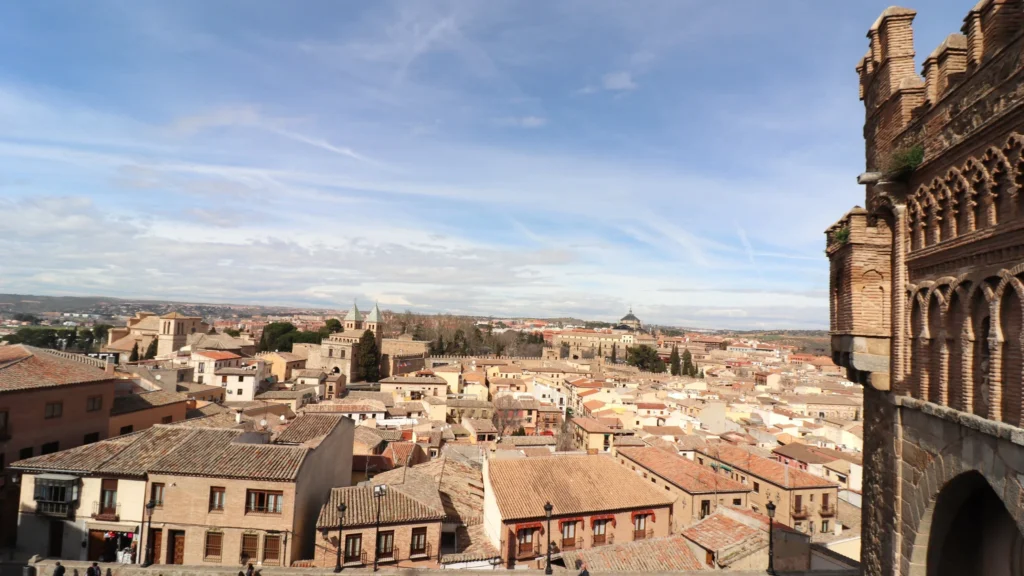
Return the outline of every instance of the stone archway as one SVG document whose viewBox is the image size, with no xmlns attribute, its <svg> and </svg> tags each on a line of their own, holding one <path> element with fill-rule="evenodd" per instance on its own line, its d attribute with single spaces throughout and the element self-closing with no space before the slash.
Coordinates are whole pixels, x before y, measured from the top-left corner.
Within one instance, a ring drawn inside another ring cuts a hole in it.
<svg viewBox="0 0 1024 576">
<path fill-rule="evenodd" d="M 979 471 L 968 469 L 949 478 L 944 477 L 957 469 L 948 462 L 954 455 L 948 454 L 933 462 L 921 476 L 919 487 L 942 486 L 935 495 L 928 496 L 928 489 L 920 490 L 910 507 L 922 506 L 922 512 L 913 537 L 909 566 L 904 566 L 903 574 L 913 576 L 1024 576 L 1024 536 L 1003 500 Z"/>
</svg>

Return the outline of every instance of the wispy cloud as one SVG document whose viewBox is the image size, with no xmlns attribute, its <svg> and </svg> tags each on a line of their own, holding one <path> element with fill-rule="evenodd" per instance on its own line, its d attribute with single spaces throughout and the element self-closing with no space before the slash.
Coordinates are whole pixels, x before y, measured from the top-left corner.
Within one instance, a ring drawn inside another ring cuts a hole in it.
<svg viewBox="0 0 1024 576">
<path fill-rule="evenodd" d="M 605 74 L 602 79 L 602 86 L 605 90 L 616 91 L 626 91 L 636 89 L 637 85 L 634 81 L 630 72 L 626 71 L 619 71 Z"/>
<path fill-rule="evenodd" d="M 547 123 L 547 119 L 539 116 L 527 115 L 528 116 L 514 117 L 506 117 L 498 119 L 497 121 L 499 125 L 523 128 L 539 128 L 544 127 Z"/>
</svg>

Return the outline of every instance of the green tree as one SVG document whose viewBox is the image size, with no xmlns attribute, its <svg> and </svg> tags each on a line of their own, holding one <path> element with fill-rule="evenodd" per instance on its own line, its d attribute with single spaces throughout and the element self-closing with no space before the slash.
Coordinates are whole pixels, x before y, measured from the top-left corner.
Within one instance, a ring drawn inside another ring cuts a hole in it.
<svg viewBox="0 0 1024 576">
<path fill-rule="evenodd" d="M 215 327 L 213 326 L 211 326 L 208 332 L 209 335 L 216 335 L 217 333 L 217 331 Z"/>
<path fill-rule="evenodd" d="M 157 356 L 158 342 L 158 338 L 153 338 L 147 348 L 145 354 L 144 359 L 147 360 L 153 359 Z"/>
<path fill-rule="evenodd" d="M 95 341 L 101 344 L 105 343 L 108 338 L 109 329 L 113 326 L 106 324 L 95 324 L 92 329 L 95 337 Z"/>
<path fill-rule="evenodd" d="M 236 338 L 240 336 L 240 331 L 236 329 L 233 329 L 229 328 L 224 330 L 224 333 Z"/>
<path fill-rule="evenodd" d="M 424 328 L 422 324 L 417 323 L 414 328 L 412 335 L 414 340 L 421 341 L 425 340 L 426 336 Z"/>
<path fill-rule="evenodd" d="M 133 346 L 129 358 L 129 362 L 137 362 L 139 359 L 139 347 L 137 341 Z"/>
<path fill-rule="evenodd" d="M 361 380 L 368 382 L 378 382 L 380 375 L 380 354 L 377 346 L 375 334 L 367 329 L 360 338 L 357 363 L 357 369 Z"/>
<path fill-rule="evenodd" d="M 672 351 L 670 355 L 669 361 L 670 371 L 671 375 L 675 376 L 679 376 L 681 373 L 680 357 L 679 352 L 677 346 L 673 346 Z"/>
<path fill-rule="evenodd" d="M 517 429 L 513 431 L 512 436 L 525 436 L 527 435 L 524 427 L 520 425 Z"/>
<path fill-rule="evenodd" d="M 260 345 L 260 351 L 290 351 L 293 337 L 286 337 L 287 334 L 296 331 L 296 327 L 290 323 L 286 322 L 274 322 L 266 325 L 263 330 Z"/>
<path fill-rule="evenodd" d="M 95 333 L 90 329 L 83 329 L 79 334 L 79 339 L 80 345 L 83 351 L 88 352 L 92 351 L 95 340 Z"/>
<path fill-rule="evenodd" d="M 40 323 L 40 319 L 32 314 L 22 313 L 17 313 L 13 315 L 13 320 L 20 322 L 28 322 L 33 325 L 37 325 Z"/>
<path fill-rule="evenodd" d="M 681 360 L 682 364 L 681 368 L 682 370 L 681 374 L 687 376 L 696 376 L 696 368 L 692 361 L 692 356 L 689 350 L 687 348 L 683 353 Z"/>
<path fill-rule="evenodd" d="M 344 328 L 342 324 L 337 318 L 331 318 L 325 321 L 325 326 L 330 333 L 340 333 L 344 332 Z"/>
<path fill-rule="evenodd" d="M 698 377 L 701 379 L 704 379 L 705 377 L 704 370 L 702 369 L 700 369 Z"/>
<path fill-rule="evenodd" d="M 652 347 L 644 345 L 627 348 L 627 364 L 638 367 L 640 370 L 658 373 L 662 373 L 666 371 L 666 367 L 665 363 L 658 355 L 657 351 Z"/>
<path fill-rule="evenodd" d="M 566 342 L 562 342 L 560 346 L 560 359 L 564 359 L 569 357 L 570 351 L 570 345 Z"/>
<path fill-rule="evenodd" d="M 613 345 L 610 358 L 613 364 L 617 363 L 617 344 L 613 342 Z"/>
<path fill-rule="evenodd" d="M 435 343 L 431 348 L 431 355 L 446 355 L 446 346 L 443 337 L 443 335 L 439 333 L 437 339 Z"/>
</svg>

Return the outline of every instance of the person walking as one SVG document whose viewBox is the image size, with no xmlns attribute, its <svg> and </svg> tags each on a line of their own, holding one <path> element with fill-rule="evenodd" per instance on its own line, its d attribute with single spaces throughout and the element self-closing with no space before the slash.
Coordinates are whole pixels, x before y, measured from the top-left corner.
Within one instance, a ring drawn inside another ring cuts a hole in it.
<svg viewBox="0 0 1024 576">
<path fill-rule="evenodd" d="M 102 571 L 97 562 L 93 562 L 91 566 L 86 570 L 86 576 L 102 576 Z"/>
<path fill-rule="evenodd" d="M 249 563 L 246 571 L 245 576 L 254 576 L 254 567 L 252 563 Z"/>
<path fill-rule="evenodd" d="M 66 569 L 59 561 L 55 563 L 55 567 L 53 572 L 53 576 L 65 576 Z"/>
<path fill-rule="evenodd" d="M 579 569 L 578 576 L 590 576 L 589 572 L 586 568 L 583 561 L 580 559 L 575 560 L 575 566 L 578 571 Z"/>
</svg>

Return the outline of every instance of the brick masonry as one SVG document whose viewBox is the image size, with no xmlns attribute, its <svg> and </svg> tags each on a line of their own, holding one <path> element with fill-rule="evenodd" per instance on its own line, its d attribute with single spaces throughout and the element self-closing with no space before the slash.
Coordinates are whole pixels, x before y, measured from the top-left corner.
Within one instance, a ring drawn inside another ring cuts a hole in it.
<svg viewBox="0 0 1024 576">
<path fill-rule="evenodd" d="M 868 52 L 857 66 L 865 109 L 866 207 L 855 207 L 826 231 L 831 270 L 831 328 L 834 361 L 846 367 L 850 378 L 865 385 L 864 497 L 862 567 L 865 575 L 926 575 L 929 543 L 936 500 L 944 488 L 956 489 L 969 471 L 983 477 L 1020 529 L 1024 527 L 1020 505 L 1024 475 L 1024 317 L 1024 61 L 1024 0 L 982 0 L 967 12 L 961 34 L 952 34 L 923 60 L 922 77 L 916 73 L 912 25 L 916 12 L 903 8 L 888 8 L 870 28 Z M 900 152 L 920 148 L 923 163 L 902 172 L 893 171 Z"/>
</svg>

